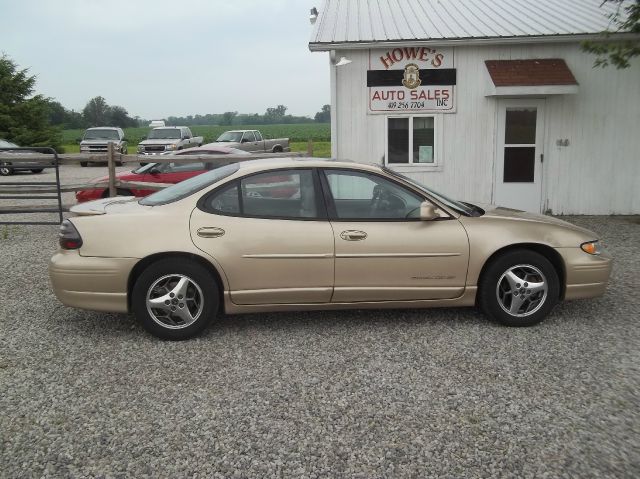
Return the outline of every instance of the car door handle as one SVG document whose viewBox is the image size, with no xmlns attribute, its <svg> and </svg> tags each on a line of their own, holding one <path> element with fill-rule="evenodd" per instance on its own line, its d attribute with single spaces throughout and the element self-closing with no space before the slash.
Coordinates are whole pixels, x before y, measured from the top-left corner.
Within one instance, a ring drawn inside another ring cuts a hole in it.
<svg viewBox="0 0 640 479">
<path fill-rule="evenodd" d="M 343 240 L 350 241 L 360 241 L 366 239 L 367 235 L 365 232 L 356 230 L 346 230 L 341 233 L 340 236 Z"/>
<path fill-rule="evenodd" d="M 205 227 L 197 229 L 197 235 L 204 238 L 215 238 L 223 236 L 225 234 L 225 230 L 215 227 Z"/>
</svg>

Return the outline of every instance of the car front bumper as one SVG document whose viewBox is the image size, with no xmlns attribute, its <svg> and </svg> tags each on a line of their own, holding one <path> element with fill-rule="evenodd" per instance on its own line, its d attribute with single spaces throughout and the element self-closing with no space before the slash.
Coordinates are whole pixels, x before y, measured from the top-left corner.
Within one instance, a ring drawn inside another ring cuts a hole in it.
<svg viewBox="0 0 640 479">
<path fill-rule="evenodd" d="M 563 258 L 565 266 L 565 271 L 566 287 L 564 299 L 568 300 L 597 297 L 604 295 L 611 273 L 613 260 L 610 254 L 606 251 L 598 255 L 591 255 L 586 253 L 579 248 L 556 248 Z"/>
<path fill-rule="evenodd" d="M 129 276 L 138 259 L 134 258 L 117 258 L 87 257 L 81 256 L 77 250 L 61 250 L 52 257 L 49 264 L 49 274 L 55 295 L 65 305 L 78 308 L 98 311 L 128 313 L 127 289 Z"/>
</svg>

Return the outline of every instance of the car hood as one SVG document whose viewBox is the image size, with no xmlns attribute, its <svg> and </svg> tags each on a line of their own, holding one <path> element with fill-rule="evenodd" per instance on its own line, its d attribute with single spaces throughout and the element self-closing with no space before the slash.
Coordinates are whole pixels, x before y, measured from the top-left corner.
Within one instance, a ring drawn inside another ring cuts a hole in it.
<svg viewBox="0 0 640 479">
<path fill-rule="evenodd" d="M 71 207 L 70 212 L 76 216 L 86 216 L 103 215 L 107 213 L 112 214 L 125 213 L 149 208 L 151 207 L 138 204 L 139 198 L 133 197 L 120 197 L 107 198 L 78 204 Z"/>
<path fill-rule="evenodd" d="M 159 145 L 176 144 L 180 142 L 180 140 L 178 139 L 148 139 L 141 142 L 139 143 L 142 145 Z"/>
<path fill-rule="evenodd" d="M 484 218 L 498 218 L 519 221 L 533 222 L 542 224 L 559 226 L 570 229 L 588 236 L 596 237 L 594 233 L 589 230 L 551 216 L 533 213 L 505 207 L 489 204 L 474 203 L 485 211 Z"/>
<path fill-rule="evenodd" d="M 80 144 L 83 145 L 104 145 L 110 142 L 118 143 L 122 140 L 110 139 L 92 139 L 90 140 L 82 140 Z"/>
</svg>

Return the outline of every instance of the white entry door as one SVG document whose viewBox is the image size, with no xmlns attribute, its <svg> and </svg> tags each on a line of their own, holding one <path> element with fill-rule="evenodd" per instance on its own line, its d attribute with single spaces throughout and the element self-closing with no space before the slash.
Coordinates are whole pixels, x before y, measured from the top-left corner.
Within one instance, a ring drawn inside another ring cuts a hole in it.
<svg viewBox="0 0 640 479">
<path fill-rule="evenodd" d="M 497 139 L 496 172 L 494 195 L 494 203 L 498 205 L 537 213 L 541 212 L 543 144 L 544 136 L 544 100 L 514 100 L 499 100 Z"/>
</svg>

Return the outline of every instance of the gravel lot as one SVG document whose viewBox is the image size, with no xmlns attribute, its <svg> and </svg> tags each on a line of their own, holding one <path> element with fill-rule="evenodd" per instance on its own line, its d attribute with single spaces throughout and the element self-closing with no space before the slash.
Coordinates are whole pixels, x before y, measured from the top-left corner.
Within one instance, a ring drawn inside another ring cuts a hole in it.
<svg viewBox="0 0 640 479">
<path fill-rule="evenodd" d="M 640 218 L 636 217 L 567 217 L 569 221 L 586 226 L 601 234 L 616 260 L 612 282 L 604 298 L 560 304 L 545 323 L 530 329 L 509 329 L 492 324 L 472 309 L 290 313 L 222 317 L 198 339 L 178 343 L 162 342 L 145 333 L 131 317 L 81 311 L 61 306 L 50 291 L 46 267 L 55 246 L 56 226 L 0 227 L 0 298 L 0 477 L 454 477 L 638 477 L 640 473 L 640 340 L 639 329 Z M 102 174 L 104 168 L 65 167 L 90 177 Z"/>
</svg>

